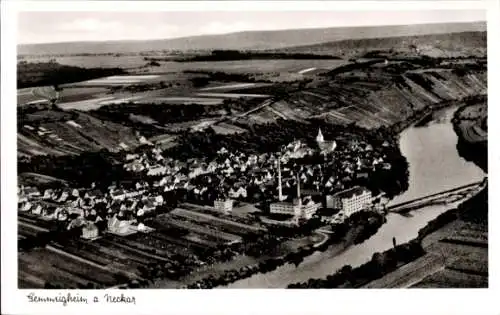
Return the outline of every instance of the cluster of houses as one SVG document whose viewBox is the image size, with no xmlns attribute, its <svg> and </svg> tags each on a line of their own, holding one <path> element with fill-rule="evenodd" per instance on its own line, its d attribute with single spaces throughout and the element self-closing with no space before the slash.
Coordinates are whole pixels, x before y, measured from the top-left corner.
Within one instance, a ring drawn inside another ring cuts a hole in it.
<svg viewBox="0 0 500 315">
<path fill-rule="evenodd" d="M 208 197 L 211 187 L 216 187 L 224 195 L 231 199 L 249 200 L 257 190 L 260 194 L 276 193 L 277 164 L 279 158 L 283 164 L 282 172 L 283 190 L 294 190 L 299 179 L 304 189 L 311 189 L 325 193 L 331 193 L 341 190 L 346 186 L 350 186 L 349 181 L 360 178 L 367 178 L 372 170 L 379 168 L 390 169 L 391 165 L 385 162 L 383 154 L 376 150 L 369 144 L 353 141 L 349 147 L 338 149 L 335 141 L 325 141 L 320 129 L 316 139 L 317 147 L 310 147 L 299 140 L 291 143 L 275 153 L 249 154 L 241 152 L 230 152 L 225 148 L 220 149 L 217 156 L 211 160 L 204 158 L 193 158 L 186 161 L 180 161 L 163 155 L 162 150 L 156 146 L 140 154 L 126 154 L 124 168 L 129 171 L 144 174 L 152 185 L 159 188 L 165 192 L 180 189 L 184 189 L 210 203 L 214 201 Z M 305 164 L 292 168 L 293 161 L 309 156 L 313 156 L 320 152 L 324 157 L 323 163 Z"/>
<path fill-rule="evenodd" d="M 104 193 L 98 189 L 47 189 L 41 193 L 34 187 L 19 187 L 19 211 L 32 213 L 48 220 L 70 221 L 69 227 L 83 226 L 84 237 L 91 238 L 96 236 L 95 224 L 104 221 L 107 225 L 107 230 L 113 233 L 128 234 L 140 217 L 152 212 L 158 207 L 164 204 L 164 193 L 183 189 L 188 192 L 188 196 L 202 201 L 225 213 L 232 212 L 233 200 L 250 201 L 261 201 L 265 198 L 274 197 L 279 190 L 278 202 L 271 205 L 271 212 L 280 213 L 289 213 L 304 219 L 309 219 L 321 205 L 308 195 L 303 200 L 299 193 L 295 201 L 287 203 L 286 194 L 294 195 L 294 190 L 300 186 L 304 188 L 305 195 L 315 192 L 324 198 L 351 186 L 349 182 L 355 178 L 368 177 L 371 171 L 377 168 L 390 169 L 391 165 L 385 162 L 384 150 L 374 150 L 372 146 L 363 142 L 353 141 L 348 145 L 338 149 L 335 141 L 325 141 L 320 129 L 316 138 L 317 146 L 311 147 L 300 141 L 295 141 L 273 153 L 251 154 L 240 152 L 230 152 L 224 148 L 220 149 L 216 157 L 210 160 L 204 158 L 181 161 L 163 155 L 162 149 L 154 146 L 146 151 L 136 154 L 126 154 L 123 167 L 130 172 L 141 173 L 143 179 L 134 183 L 133 187 L 126 188 L 111 186 Z M 349 201 L 343 213 L 347 215 L 359 210 L 359 203 Z M 304 158 L 318 156 L 319 152 L 322 160 L 317 163 L 295 163 Z M 333 206 L 332 196 L 325 206 Z M 137 225 L 141 229 L 145 229 L 144 225 Z M 366 199 L 359 202 L 364 205 Z M 352 203 L 354 208 L 349 208 Z"/>
<path fill-rule="evenodd" d="M 125 190 L 111 186 L 106 193 L 94 188 L 88 189 L 67 188 L 59 189 L 47 189 L 41 192 L 35 187 L 26 187 L 22 186 L 18 188 L 18 211 L 25 213 L 29 213 L 37 216 L 44 220 L 55 220 L 66 223 L 68 230 L 77 227 L 82 227 L 82 237 L 91 239 L 98 237 L 99 231 L 96 225 L 101 225 L 109 232 L 122 235 L 131 233 L 138 230 L 148 230 L 143 224 L 137 224 L 137 219 L 156 210 L 156 208 L 164 204 L 163 195 L 153 195 L 149 192 L 147 183 L 136 183 L 136 190 Z"/>
</svg>

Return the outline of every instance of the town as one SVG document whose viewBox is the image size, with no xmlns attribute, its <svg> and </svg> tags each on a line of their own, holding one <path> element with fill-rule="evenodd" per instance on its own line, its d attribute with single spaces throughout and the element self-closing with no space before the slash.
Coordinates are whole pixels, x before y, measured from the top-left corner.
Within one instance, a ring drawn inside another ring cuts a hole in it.
<svg viewBox="0 0 500 315">
<path fill-rule="evenodd" d="M 183 267 L 170 268 L 170 275 L 185 276 L 195 267 L 231 259 L 240 253 L 255 251 L 247 240 L 278 226 L 296 229 L 314 219 L 320 222 L 317 227 L 341 224 L 353 214 L 362 210 L 383 211 L 383 192 L 374 195 L 370 190 L 357 184 L 367 180 L 374 171 L 383 172 L 392 169 L 384 152 L 391 147 L 386 140 L 377 147 L 363 141 L 346 141 L 325 140 L 320 128 L 315 139 L 299 139 L 282 147 L 276 152 L 250 155 L 221 148 L 213 160 L 193 158 L 184 161 L 176 160 L 164 154 L 160 146 L 149 143 L 136 153 L 123 153 L 123 167 L 127 172 L 141 174 L 139 181 L 111 185 L 103 192 L 94 183 L 89 187 L 48 188 L 42 191 L 35 187 L 19 186 L 19 230 L 21 241 L 28 242 L 38 231 L 49 231 L 54 227 L 82 240 L 77 242 L 94 242 L 94 246 L 111 245 L 121 250 L 126 249 L 123 241 L 144 250 L 144 244 L 160 246 L 150 249 L 157 254 L 162 251 L 171 261 L 174 254 L 182 254 Z M 69 250 L 66 244 L 56 249 L 63 252 Z M 81 249 L 72 253 L 82 257 Z"/>
</svg>

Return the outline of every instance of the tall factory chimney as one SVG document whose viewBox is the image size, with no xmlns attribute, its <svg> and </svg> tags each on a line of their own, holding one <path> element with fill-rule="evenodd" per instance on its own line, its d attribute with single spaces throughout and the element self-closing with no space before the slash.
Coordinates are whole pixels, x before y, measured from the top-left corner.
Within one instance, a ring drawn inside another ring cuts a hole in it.
<svg viewBox="0 0 500 315">
<path fill-rule="evenodd" d="M 278 181 L 279 201 L 283 201 L 282 186 L 281 169 L 280 163 L 281 157 L 282 156 L 279 156 L 278 161 Z"/>
<path fill-rule="evenodd" d="M 302 204 L 300 188 L 300 180 L 299 173 L 297 173 L 297 199 L 299 204 Z"/>
</svg>

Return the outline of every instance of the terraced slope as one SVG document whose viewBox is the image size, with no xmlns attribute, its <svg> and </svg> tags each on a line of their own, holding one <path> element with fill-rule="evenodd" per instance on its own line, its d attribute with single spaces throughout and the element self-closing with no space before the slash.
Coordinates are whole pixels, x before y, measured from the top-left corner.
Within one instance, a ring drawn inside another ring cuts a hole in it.
<svg viewBox="0 0 500 315">
<path fill-rule="evenodd" d="M 119 124 L 98 119 L 82 112 L 70 111 L 65 112 L 50 110 L 41 110 L 29 113 L 19 113 L 18 122 L 18 154 L 22 156 L 43 155 L 47 154 L 56 156 L 78 154 L 85 151 L 97 151 L 101 149 L 107 149 L 110 151 L 115 152 L 121 149 L 133 148 L 139 144 L 137 137 L 132 129 Z"/>
<path fill-rule="evenodd" d="M 290 94 L 283 99 L 250 114 L 238 122 L 257 123 L 267 123 L 282 119 L 302 121 L 311 118 L 322 118 L 331 123 L 344 125 L 353 123 L 366 128 L 376 128 L 380 126 L 388 126 L 405 119 L 417 111 L 433 105 L 479 95 L 487 95 L 487 71 L 482 69 L 463 72 L 443 67 L 424 68 L 414 64 L 405 65 L 400 62 L 380 62 L 358 68 L 348 69 L 344 72 L 330 74 L 330 78 L 326 77 L 308 84 L 304 89 Z"/>
</svg>

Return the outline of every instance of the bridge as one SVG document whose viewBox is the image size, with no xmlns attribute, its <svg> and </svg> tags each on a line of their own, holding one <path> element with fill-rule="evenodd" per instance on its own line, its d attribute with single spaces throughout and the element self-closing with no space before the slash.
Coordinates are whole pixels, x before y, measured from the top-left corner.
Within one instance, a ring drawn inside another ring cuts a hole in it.
<svg viewBox="0 0 500 315">
<path fill-rule="evenodd" d="M 481 188 L 485 187 L 487 182 L 487 178 L 485 176 L 484 180 L 475 182 L 450 189 L 428 195 L 392 205 L 385 208 L 389 212 L 404 213 L 409 211 L 426 205 L 443 203 L 447 202 L 444 198 L 467 193 L 472 193 L 476 192 Z"/>
</svg>

